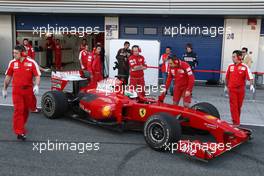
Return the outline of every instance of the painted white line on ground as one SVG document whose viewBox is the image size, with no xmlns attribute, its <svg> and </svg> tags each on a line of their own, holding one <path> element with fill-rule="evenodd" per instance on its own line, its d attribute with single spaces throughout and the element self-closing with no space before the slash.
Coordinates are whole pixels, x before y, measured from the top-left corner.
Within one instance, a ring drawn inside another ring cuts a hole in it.
<svg viewBox="0 0 264 176">
<path fill-rule="evenodd" d="M 241 123 L 241 125 L 254 126 L 260 127 L 264 127 L 264 124 L 260 124 L 248 123 Z M 12 104 L 1 104 L 0 102 L 0 106 L 14 107 L 13 106 Z M 40 109 L 42 108 L 40 107 L 36 107 Z M 228 121 L 226 121 L 229 123 L 232 123 Z"/>
<path fill-rule="evenodd" d="M 4 104 L 0 103 L 0 107 L 1 106 L 13 107 L 13 104 Z M 37 106 L 37 108 L 42 108 L 39 106 Z"/>
</svg>

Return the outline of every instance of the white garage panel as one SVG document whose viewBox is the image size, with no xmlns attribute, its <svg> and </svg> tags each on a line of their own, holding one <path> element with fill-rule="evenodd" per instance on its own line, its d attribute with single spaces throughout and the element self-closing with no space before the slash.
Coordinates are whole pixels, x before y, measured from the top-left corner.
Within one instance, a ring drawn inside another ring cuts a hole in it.
<svg viewBox="0 0 264 176">
<path fill-rule="evenodd" d="M 117 75 L 117 70 L 113 70 L 114 62 L 118 60 L 116 60 L 116 55 L 119 49 L 123 47 L 125 41 L 129 41 L 131 47 L 134 45 L 139 45 L 142 51 L 140 54 L 144 56 L 146 61 L 147 66 L 158 66 L 159 59 L 160 55 L 160 42 L 156 40 L 138 40 L 120 39 L 116 39 L 114 40 L 110 40 L 110 44 L 109 49 L 110 47 L 109 62 L 109 77 L 113 77 Z M 150 69 L 145 70 L 145 84 L 148 85 L 157 85 L 158 83 L 158 69 L 148 68 Z"/>
<path fill-rule="evenodd" d="M 0 60 L 1 61 L 0 68 L 0 73 L 5 73 L 6 68 L 7 69 L 9 61 L 12 59 L 12 47 L 13 49 L 12 42 L 12 19 L 11 15 L 0 15 L 0 51 L 1 55 Z"/>
</svg>

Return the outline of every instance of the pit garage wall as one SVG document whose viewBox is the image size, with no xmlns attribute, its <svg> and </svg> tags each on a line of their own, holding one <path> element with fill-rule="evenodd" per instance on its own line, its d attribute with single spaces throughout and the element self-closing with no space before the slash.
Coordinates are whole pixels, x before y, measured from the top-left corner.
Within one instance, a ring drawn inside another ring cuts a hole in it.
<svg viewBox="0 0 264 176">
<path fill-rule="evenodd" d="M 0 73 L 5 73 L 6 68 L 7 69 L 9 61 L 12 59 L 12 46 L 13 48 L 12 41 L 12 16 L 10 15 L 0 15 L 0 53 Z"/>
<path fill-rule="evenodd" d="M 231 32 L 227 32 L 223 38 L 223 44 L 222 65 L 222 70 L 226 70 L 228 66 L 228 65 L 232 63 L 232 52 L 237 49 L 241 49 L 243 47 L 247 47 L 250 53 L 251 51 L 252 53 L 253 64 L 251 70 L 254 71 L 262 71 L 258 65 L 259 63 L 258 59 L 259 43 L 260 35 L 261 19 L 257 19 L 257 24 L 255 28 L 255 30 L 252 30 L 250 25 L 248 25 L 248 19 L 225 19 L 225 29 L 229 28 Z M 225 75 L 221 75 L 222 80 L 224 80 Z"/>
<path fill-rule="evenodd" d="M 109 66 L 109 61 L 110 47 L 110 40 L 113 39 L 118 39 L 119 37 L 119 18 L 116 16 L 106 16 L 105 19 L 105 27 L 104 25 L 105 33 L 105 55 L 106 63 L 105 61 L 106 67 L 104 68 L 108 68 L 105 74 L 106 75 L 110 74 L 109 73 L 109 67 L 112 67 L 112 65 Z"/>
<path fill-rule="evenodd" d="M 260 34 L 259 47 L 258 57 L 257 64 L 257 71 L 262 72 L 264 72 L 264 21 L 262 18 L 261 25 L 261 30 Z M 264 78 L 263 80 L 263 85 L 264 83 Z"/>
</svg>

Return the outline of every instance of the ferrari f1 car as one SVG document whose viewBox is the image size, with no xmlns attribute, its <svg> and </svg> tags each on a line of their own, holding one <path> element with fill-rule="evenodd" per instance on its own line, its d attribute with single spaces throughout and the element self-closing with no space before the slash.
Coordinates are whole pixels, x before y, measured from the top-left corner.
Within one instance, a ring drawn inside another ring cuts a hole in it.
<svg viewBox="0 0 264 176">
<path fill-rule="evenodd" d="M 132 128 L 143 130 L 146 143 L 154 150 L 166 150 L 171 152 L 184 153 L 202 160 L 210 160 L 239 145 L 251 139 L 251 130 L 240 127 L 235 127 L 225 121 L 221 120 L 217 108 L 210 104 L 205 102 L 196 104 L 189 108 L 168 104 L 160 102 L 154 98 L 138 96 L 137 93 L 121 89 L 123 83 L 116 78 L 111 78 L 105 79 L 93 86 L 89 86 L 86 79 L 81 77 L 79 71 L 74 71 L 70 72 L 60 72 L 52 73 L 52 86 L 51 91 L 46 92 L 42 97 L 41 104 L 44 115 L 48 118 L 53 119 L 69 115 L 73 118 L 100 126 L 109 126 L 121 129 Z M 210 134 L 214 140 L 203 142 L 200 140 L 195 140 L 191 141 L 187 139 L 183 139 L 182 133 L 186 129 L 191 129 L 195 132 L 204 132 Z M 65 87 L 71 82 L 73 86 L 73 91 L 65 91 Z"/>
</svg>

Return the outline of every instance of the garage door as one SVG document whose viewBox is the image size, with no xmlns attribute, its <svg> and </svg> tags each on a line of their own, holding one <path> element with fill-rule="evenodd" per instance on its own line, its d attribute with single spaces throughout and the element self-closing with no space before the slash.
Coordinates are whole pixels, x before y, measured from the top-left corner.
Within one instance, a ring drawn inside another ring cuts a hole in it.
<svg viewBox="0 0 264 176">
<path fill-rule="evenodd" d="M 124 16 L 120 18 L 120 38 L 125 39 L 153 39 L 161 41 L 161 53 L 164 52 L 165 46 L 171 46 L 173 51 L 178 57 L 182 57 L 185 51 L 185 43 L 193 43 L 194 51 L 198 54 L 199 60 L 199 65 L 196 69 L 207 70 L 220 70 L 221 66 L 222 40 L 223 35 L 215 35 L 215 29 L 219 29 L 224 26 L 224 19 L 219 17 L 220 18 L 200 17 L 184 17 L 174 16 L 164 17 L 152 16 L 143 18 L 138 16 Z M 195 73 L 196 80 L 219 80 L 220 75 L 216 73 Z M 178 30 L 182 29 L 182 34 L 178 31 L 177 35 L 172 36 L 169 31 L 172 27 L 176 27 L 175 30 L 179 29 Z M 192 33 L 187 31 L 191 27 L 198 27 L 196 28 L 202 32 L 197 31 Z M 211 34 L 206 33 L 206 29 L 211 29 Z M 186 29 L 184 32 L 184 28 Z"/>
</svg>

